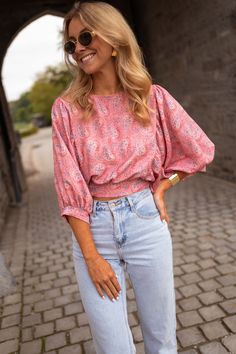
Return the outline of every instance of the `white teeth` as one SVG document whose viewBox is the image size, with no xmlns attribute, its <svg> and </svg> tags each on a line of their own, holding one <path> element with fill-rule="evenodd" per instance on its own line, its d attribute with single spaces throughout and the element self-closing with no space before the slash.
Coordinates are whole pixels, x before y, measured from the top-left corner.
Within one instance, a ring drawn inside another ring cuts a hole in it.
<svg viewBox="0 0 236 354">
<path fill-rule="evenodd" d="M 94 52 L 94 54 L 90 54 L 86 56 L 81 59 L 82 62 L 85 62 L 91 59 L 95 54 Z"/>
</svg>

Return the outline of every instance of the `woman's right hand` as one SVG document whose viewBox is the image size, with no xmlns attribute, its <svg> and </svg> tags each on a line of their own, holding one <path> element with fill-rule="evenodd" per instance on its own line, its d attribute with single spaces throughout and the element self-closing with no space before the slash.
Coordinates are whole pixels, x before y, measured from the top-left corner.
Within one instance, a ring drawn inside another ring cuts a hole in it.
<svg viewBox="0 0 236 354">
<path fill-rule="evenodd" d="M 87 267 L 91 278 L 100 296 L 104 299 L 103 289 L 105 291 L 110 300 L 115 301 L 121 292 L 121 288 L 117 278 L 116 274 L 110 264 L 99 254 L 91 259 L 86 261 Z"/>
</svg>

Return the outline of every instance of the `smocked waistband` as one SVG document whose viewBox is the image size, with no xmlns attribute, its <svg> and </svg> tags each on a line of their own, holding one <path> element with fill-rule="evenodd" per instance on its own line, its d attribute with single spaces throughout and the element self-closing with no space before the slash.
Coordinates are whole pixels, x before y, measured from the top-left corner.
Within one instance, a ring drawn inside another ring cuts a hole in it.
<svg viewBox="0 0 236 354">
<path fill-rule="evenodd" d="M 124 196 L 120 198 L 115 198 L 111 200 L 105 201 L 93 200 L 93 214 L 97 211 L 104 210 L 110 210 L 111 208 L 122 207 L 130 205 L 131 206 L 138 201 L 149 194 L 152 193 L 149 187 L 148 188 L 144 188 L 143 190 Z"/>
</svg>

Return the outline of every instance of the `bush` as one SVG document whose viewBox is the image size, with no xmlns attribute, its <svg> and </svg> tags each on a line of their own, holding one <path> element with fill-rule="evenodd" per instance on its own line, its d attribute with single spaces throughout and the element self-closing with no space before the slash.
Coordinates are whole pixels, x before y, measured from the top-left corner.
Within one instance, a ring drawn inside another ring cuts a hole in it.
<svg viewBox="0 0 236 354">
<path fill-rule="evenodd" d="M 15 128 L 15 129 L 18 133 L 19 131 L 20 136 L 23 137 L 28 136 L 37 132 L 38 130 L 38 126 L 37 128 L 34 124 L 30 123 L 26 124 L 28 123 L 24 124 L 18 125 L 16 123 Z"/>
</svg>

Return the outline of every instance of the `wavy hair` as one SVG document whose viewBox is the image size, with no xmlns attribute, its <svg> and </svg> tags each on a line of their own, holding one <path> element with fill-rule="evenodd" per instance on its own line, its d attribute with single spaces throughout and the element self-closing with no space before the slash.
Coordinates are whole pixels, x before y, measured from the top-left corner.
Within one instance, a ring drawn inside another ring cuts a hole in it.
<svg viewBox="0 0 236 354">
<path fill-rule="evenodd" d="M 70 22 L 73 18 L 78 17 L 83 24 L 90 30 L 94 32 L 115 49 L 117 53 L 117 57 L 112 57 L 115 62 L 115 68 L 121 88 L 128 93 L 130 108 L 134 114 L 134 118 L 144 125 L 148 125 L 150 122 L 148 102 L 152 83 L 152 79 L 145 66 L 143 55 L 132 30 L 123 16 L 118 10 L 109 4 L 104 2 L 84 2 L 78 1 L 66 15 L 64 19 L 63 31 L 64 35 L 64 44 L 68 39 L 68 30 Z M 84 119 L 89 118 L 93 110 L 93 104 L 88 97 L 93 87 L 93 83 L 91 75 L 84 72 L 76 63 L 72 61 L 70 56 L 65 51 L 65 63 L 72 74 L 73 78 L 70 84 L 63 94 L 70 97 L 71 101 L 84 109 Z"/>
</svg>

